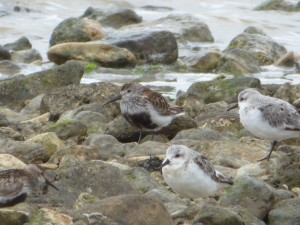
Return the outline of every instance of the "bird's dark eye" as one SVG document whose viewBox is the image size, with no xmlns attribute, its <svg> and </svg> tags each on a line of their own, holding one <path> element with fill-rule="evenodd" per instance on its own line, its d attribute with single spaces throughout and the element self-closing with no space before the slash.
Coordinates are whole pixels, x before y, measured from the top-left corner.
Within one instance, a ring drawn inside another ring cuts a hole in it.
<svg viewBox="0 0 300 225">
<path fill-rule="evenodd" d="M 132 91 L 129 89 L 126 91 L 129 93 Z"/>
<path fill-rule="evenodd" d="M 175 157 L 175 158 L 179 158 L 180 156 L 180 154 L 176 154 Z"/>
<path fill-rule="evenodd" d="M 245 99 L 242 97 L 240 97 L 240 101 L 243 101 Z"/>
</svg>

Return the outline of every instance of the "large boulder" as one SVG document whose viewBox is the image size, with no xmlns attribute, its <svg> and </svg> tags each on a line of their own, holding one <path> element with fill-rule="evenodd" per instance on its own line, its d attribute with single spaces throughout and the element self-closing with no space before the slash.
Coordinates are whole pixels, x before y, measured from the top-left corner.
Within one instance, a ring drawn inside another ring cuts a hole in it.
<svg viewBox="0 0 300 225">
<path fill-rule="evenodd" d="M 236 49 L 242 49 L 246 51 L 250 54 L 253 55 L 256 60 L 260 66 L 273 64 L 274 62 L 287 52 L 284 46 L 280 45 L 271 38 L 267 36 L 260 33 L 256 33 L 250 32 L 246 29 L 243 33 L 237 36 L 231 41 L 229 45 L 224 51 L 225 53 L 231 50 Z M 249 55 L 244 55 L 246 58 L 249 58 Z M 243 55 L 239 55 L 242 57 Z"/>
<path fill-rule="evenodd" d="M 106 39 L 110 44 L 121 48 L 125 48 L 132 52 L 135 56 L 138 62 L 138 63 L 169 64 L 173 63 L 177 60 L 178 56 L 178 48 L 176 39 L 173 33 L 168 31 L 163 30 L 159 31 L 147 30 L 143 31 L 143 30 L 134 31 L 130 29 L 118 33 L 113 36 Z"/>
<path fill-rule="evenodd" d="M 42 60 L 42 57 L 39 52 L 35 49 L 25 49 L 27 50 L 15 51 L 11 53 L 12 61 L 19 63 L 28 63 L 28 64 L 38 60 Z"/>
<path fill-rule="evenodd" d="M 0 143 L 1 147 L 0 150 L 0 154 L 10 154 L 26 163 L 40 163 L 43 161 L 44 149 L 40 144 L 32 143 L 26 143 L 18 141 L 16 141 L 4 138 L 0 138 Z"/>
<path fill-rule="evenodd" d="M 120 48 L 112 45 L 105 44 L 83 43 L 74 42 L 70 43 L 64 43 L 56 45 L 50 48 L 47 54 L 50 61 L 52 61 L 57 64 L 62 64 L 69 60 L 81 60 L 96 63 L 104 67 L 113 67 L 117 68 L 122 67 L 130 67 L 135 66 L 136 62 L 136 58 L 131 52 L 124 48 Z"/>
<path fill-rule="evenodd" d="M 119 28 L 125 26 L 142 22 L 142 17 L 138 15 L 131 9 L 116 9 L 104 10 L 98 9 L 91 7 L 89 7 L 84 13 L 81 17 L 87 17 L 87 18 L 96 20 L 103 26 L 107 26 L 115 28 Z"/>
<path fill-rule="evenodd" d="M 30 42 L 27 37 L 23 36 L 14 42 L 3 45 L 3 47 L 4 47 L 9 50 L 18 51 L 30 49 L 32 48 L 32 46 Z"/>
<path fill-rule="evenodd" d="M 249 52 L 243 49 L 239 48 L 236 48 L 225 51 L 220 59 L 216 69 L 219 73 L 227 73 L 237 75 L 242 75 L 246 74 L 257 73 L 261 71 L 258 62 L 253 55 Z"/>
<path fill-rule="evenodd" d="M 4 74 L 5 75 L 12 76 L 17 74 L 21 71 L 21 67 L 16 63 L 9 60 L 3 60 L 1 61 L 0 62 L 0 73 Z"/>
<path fill-rule="evenodd" d="M 49 179 L 53 176 L 57 177 L 54 184 L 61 190 L 59 192 L 53 189 L 49 189 L 47 194 L 43 195 L 29 201 L 27 202 L 45 204 L 54 206 L 55 205 L 59 205 L 65 208 L 72 208 L 81 194 L 87 191 L 98 199 L 104 199 L 112 196 L 116 196 L 126 194 L 135 194 L 136 192 L 125 178 L 121 170 L 117 168 L 99 160 L 87 161 L 83 161 L 71 156 L 66 155 L 61 159 L 59 169 L 55 171 L 47 171 Z"/>
<path fill-rule="evenodd" d="M 87 19 L 89 18 L 69 18 L 65 20 L 64 20 L 54 29 L 50 39 L 50 46 L 51 46 L 62 43 L 71 42 L 85 42 L 95 40 L 99 40 L 103 38 L 104 37 L 104 33 L 101 26 L 98 21 Z"/>
<path fill-rule="evenodd" d="M 248 176 L 242 176 L 235 179 L 234 185 L 222 196 L 219 203 L 223 206 L 238 205 L 242 206 L 252 212 L 256 217 L 260 219 L 264 219 L 275 204 L 279 199 L 275 189 L 269 185 L 263 182 Z"/>
<path fill-rule="evenodd" d="M 265 1 L 256 7 L 255 6 L 255 10 L 261 11 L 270 10 L 288 11 L 289 12 L 300 11 L 300 6 L 299 2 L 294 4 L 291 2 L 283 0 L 267 0 Z"/>
<path fill-rule="evenodd" d="M 140 30 L 140 32 L 145 32 L 150 30 L 155 31 L 153 30 L 158 30 L 162 31 L 163 30 L 172 32 L 175 36 L 178 42 L 182 43 L 186 43 L 187 41 L 196 42 L 213 42 L 214 39 L 209 28 L 205 23 L 194 16 L 186 14 L 170 14 L 170 15 L 153 21 L 148 23 L 133 25 L 127 28 L 129 30 Z"/>
<path fill-rule="evenodd" d="M 269 213 L 268 217 L 269 223 L 269 224 L 276 225 L 294 225 L 299 224 L 300 220 L 300 216 L 299 212 L 300 208 L 300 198 L 298 197 L 299 198 L 285 200 L 278 202 Z"/>
<path fill-rule="evenodd" d="M 234 77 L 236 78 L 220 80 L 218 79 L 212 81 L 204 82 L 197 82 L 192 84 L 188 89 L 186 95 L 186 104 L 194 114 L 200 111 L 204 104 L 212 103 L 222 101 L 224 101 L 228 103 L 232 103 L 237 101 L 237 96 L 240 91 L 246 88 L 256 88 L 261 89 L 261 84 L 259 79 L 251 77 Z"/>
<path fill-rule="evenodd" d="M 151 196 L 141 195 L 121 195 L 104 199 L 99 202 L 90 205 L 79 209 L 80 210 L 75 211 L 76 216 L 74 216 L 75 221 L 76 220 L 84 215 L 88 216 L 92 214 L 101 214 L 107 217 L 117 224 L 120 225 L 134 224 L 153 225 L 163 224 L 164 225 L 173 225 L 173 222 L 164 206 L 161 201 L 156 198 Z M 82 223 L 85 224 L 90 224 L 88 223 Z"/>
<path fill-rule="evenodd" d="M 3 60 L 11 60 L 11 55 L 7 49 L 0 45 L 0 61 Z"/>
<path fill-rule="evenodd" d="M 34 73 L 27 76 L 22 76 L 14 77 L 10 79 L 0 81 L 0 87 L 1 91 L 0 96 L 0 105 L 5 105 L 14 101 L 23 101 L 34 97 L 42 93 L 44 93 L 54 88 L 55 88 L 72 84 L 79 84 L 84 71 L 82 66 L 77 62 L 70 62 L 61 66 Z"/>
<path fill-rule="evenodd" d="M 113 96 L 118 95 L 120 91 L 120 87 L 111 83 L 99 82 L 100 83 L 73 85 L 71 85 L 54 89 L 45 94 L 42 99 L 41 106 L 41 112 L 43 113 L 50 112 L 52 117 L 58 119 L 61 114 L 65 112 L 65 120 L 66 119 L 75 119 L 76 115 L 84 111 L 96 112 L 105 115 L 106 118 L 110 118 L 106 122 L 111 120 L 120 114 L 120 110 L 116 103 L 110 104 L 104 107 L 101 105 Z M 75 110 L 70 112 L 66 112 L 69 110 Z M 71 115 L 67 117 L 67 114 L 71 114 Z"/>
</svg>

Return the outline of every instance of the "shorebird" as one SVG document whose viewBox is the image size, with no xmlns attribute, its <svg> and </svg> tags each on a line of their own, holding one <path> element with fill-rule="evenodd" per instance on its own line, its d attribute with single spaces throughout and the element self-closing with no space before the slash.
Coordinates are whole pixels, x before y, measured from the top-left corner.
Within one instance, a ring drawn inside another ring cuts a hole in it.
<svg viewBox="0 0 300 225">
<path fill-rule="evenodd" d="M 51 183 L 44 175 L 42 170 L 40 170 L 36 165 L 30 164 L 24 169 L 12 169 L 4 170 L 0 171 L 0 207 L 7 207 L 15 205 L 22 202 L 26 200 L 27 196 L 30 195 L 37 185 L 42 184 L 46 186 L 51 185 L 54 189 L 58 190 L 58 188 Z"/>
<path fill-rule="evenodd" d="M 268 96 L 263 95 L 254 89 L 248 88 L 239 93 L 238 98 L 238 103 L 228 109 L 229 110 L 234 108 L 239 107 L 240 121 L 245 128 L 247 130 L 257 137 L 267 140 L 272 141 L 269 149 L 269 153 L 264 157 L 257 161 L 269 160 L 270 157 L 278 141 L 280 141 L 300 136 L 300 111 L 292 105 L 284 100 Z"/>
<path fill-rule="evenodd" d="M 120 108 L 123 116 L 131 125 L 140 129 L 140 133 L 138 143 L 140 142 L 142 135 L 142 131 L 151 131 L 155 132 L 159 130 L 164 127 L 168 126 L 174 118 L 184 115 L 184 111 L 182 107 L 170 104 L 166 100 L 161 94 L 137 83 L 126 83 L 121 87 L 121 91 L 119 95 L 104 103 L 103 106 L 109 104 L 118 100 L 120 100 Z M 153 133 L 152 138 L 153 140 L 154 135 Z"/>
<path fill-rule="evenodd" d="M 163 176 L 166 182 L 175 192 L 184 197 L 192 199 L 203 197 L 211 196 L 223 186 L 223 184 L 228 184 L 232 185 L 233 181 L 224 177 L 220 172 L 216 171 L 210 161 L 206 157 L 199 153 L 183 145 L 172 145 L 167 149 L 166 153 L 166 157 L 162 163 L 161 167 Z"/>
</svg>

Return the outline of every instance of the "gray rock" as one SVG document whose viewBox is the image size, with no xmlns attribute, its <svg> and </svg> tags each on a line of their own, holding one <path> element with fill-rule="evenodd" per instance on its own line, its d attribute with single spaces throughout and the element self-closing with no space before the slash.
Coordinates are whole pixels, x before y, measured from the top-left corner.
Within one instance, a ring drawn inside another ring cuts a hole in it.
<svg viewBox="0 0 300 225">
<path fill-rule="evenodd" d="M 65 140 L 71 137 L 80 136 L 78 137 L 83 136 L 86 134 L 87 128 L 82 124 L 79 121 L 70 119 L 62 119 L 53 124 L 49 124 L 45 125 L 42 129 L 43 132 L 52 132 L 56 133 L 59 138 L 63 140 Z"/>
<path fill-rule="evenodd" d="M 117 196 L 127 194 L 134 194 L 136 193 L 132 187 L 118 168 L 107 164 L 99 160 L 87 161 L 78 160 L 72 156 L 67 155 L 61 160 L 59 169 L 55 171 L 49 171 L 48 175 L 49 179 L 53 176 L 55 176 L 59 179 L 53 183 L 61 190 L 59 191 L 49 189 L 48 193 L 31 200 L 30 202 L 34 203 L 35 202 L 50 205 L 59 205 L 71 209 L 74 205 L 80 194 L 87 191 L 98 199 L 104 199 L 113 196 Z M 81 209 L 78 210 L 82 212 Z"/>
<path fill-rule="evenodd" d="M 16 77 L 6 80 L 0 80 L 0 88 L 2 91 L 0 94 L 0 105 L 4 105 L 9 103 L 13 103 L 13 101 L 23 101 L 34 97 L 42 93 L 44 93 L 54 88 L 68 85 L 76 83 L 79 84 L 80 81 L 83 74 L 83 69 L 81 65 L 77 62 L 69 62 L 61 66 L 55 68 L 42 71 L 31 74 L 25 77 Z"/>
<path fill-rule="evenodd" d="M 254 56 L 259 65 L 268 65 L 272 64 L 283 55 L 288 51 L 284 47 L 276 42 L 271 38 L 267 36 L 255 33 L 243 32 L 244 33 L 240 34 L 231 41 L 229 45 L 224 51 L 225 52 L 235 49 L 242 49 L 248 52 Z"/>
<path fill-rule="evenodd" d="M 279 199 L 275 189 L 263 182 L 255 179 L 248 176 L 242 176 L 235 179 L 234 184 L 221 198 L 219 202 L 222 206 L 238 205 L 242 206 L 252 212 L 256 217 L 260 219 L 264 219 L 265 217 Z"/>
<path fill-rule="evenodd" d="M 268 217 L 269 223 L 269 224 L 276 225 L 296 225 L 300 224 L 300 216 L 299 212 L 300 208 L 300 198 L 298 197 L 299 198 L 285 200 L 278 202 L 269 213 Z"/>
<path fill-rule="evenodd" d="M 157 189 L 152 189 L 147 192 L 146 195 L 152 196 L 160 199 L 164 204 L 170 215 L 179 211 L 181 211 L 187 208 L 186 203 L 187 205 L 186 201 L 182 200 L 179 196 L 172 192 L 159 188 L 155 188 Z"/>
<path fill-rule="evenodd" d="M 88 19 L 86 18 L 69 18 L 65 20 L 64 20 L 54 29 L 50 39 L 50 46 L 51 46 L 62 43 L 71 42 L 85 42 L 95 40 L 99 40 L 103 38 L 104 34 L 101 26 L 97 21 Z"/>
<path fill-rule="evenodd" d="M 121 47 L 121 48 L 114 46 L 106 44 L 84 43 L 73 42 L 71 43 L 66 43 L 58 44 L 50 48 L 48 52 L 48 56 L 49 60 L 59 65 L 64 63 L 69 60 L 81 60 L 89 62 L 96 63 L 103 67 L 121 68 L 122 67 L 134 67 L 136 63 L 136 59 L 134 55 L 128 50 Z"/>
<path fill-rule="evenodd" d="M 120 91 L 120 87 L 111 83 L 100 82 L 98 83 L 89 84 L 71 85 L 51 90 L 43 97 L 41 105 L 41 112 L 43 113 L 50 112 L 52 116 L 57 118 L 64 112 L 75 109 L 69 114 L 72 120 L 79 112 L 84 111 L 96 112 L 106 116 L 107 120 L 105 121 L 107 122 L 111 120 L 120 114 L 120 110 L 116 103 L 107 105 L 108 106 L 103 107 L 102 104 L 112 97 L 118 95 Z"/>
<path fill-rule="evenodd" d="M 115 28 L 119 28 L 125 26 L 142 22 L 142 17 L 138 15 L 131 9 L 115 9 L 111 10 L 111 9 L 106 11 L 99 9 L 97 9 L 90 7 L 83 13 L 82 17 L 87 17 L 87 18 L 96 20 L 103 26 L 107 26 Z"/>
<path fill-rule="evenodd" d="M 225 101 L 229 103 L 237 102 L 237 96 L 240 91 L 246 88 L 256 88 L 261 89 L 261 84 L 259 79 L 250 77 L 236 77 L 231 79 L 217 80 L 210 81 L 206 82 L 197 82 L 192 84 L 187 91 L 186 96 L 187 96 L 186 103 L 192 110 L 195 107 L 203 106 L 203 104 L 213 103 L 214 102 Z"/>
<path fill-rule="evenodd" d="M 189 57 L 184 57 L 183 60 L 186 64 L 186 65 L 190 67 L 194 70 L 200 72 L 211 72 L 216 69 L 217 66 L 221 57 L 221 53 L 219 51 L 212 49 L 213 50 L 209 50 L 201 51 L 201 52 L 194 55 L 188 56 Z"/>
<path fill-rule="evenodd" d="M 11 53 L 11 60 L 18 63 L 28 63 L 28 64 L 38 60 L 42 60 L 42 57 L 39 52 L 35 49 L 26 49 L 28 50 L 15 51 Z"/>
<path fill-rule="evenodd" d="M 285 84 L 281 85 L 280 86 L 278 89 L 277 88 L 273 96 L 274 97 L 282 99 L 291 103 L 292 103 L 298 99 L 300 98 L 300 85 L 296 85 Z"/>
<path fill-rule="evenodd" d="M 131 185 L 138 193 L 143 194 L 152 189 L 160 187 L 159 186 L 159 184 L 150 176 L 149 172 L 142 168 L 136 167 L 135 168 L 131 168 L 123 172 L 126 178 Z"/>
<path fill-rule="evenodd" d="M 161 30 L 162 28 L 169 31 L 173 33 L 179 42 L 186 43 L 186 41 L 197 42 L 213 42 L 214 39 L 208 26 L 203 22 L 196 17 L 191 15 L 185 14 L 171 14 L 166 17 L 161 18 L 145 24 L 140 25 L 136 25 L 133 27 L 141 28 L 142 26 L 146 29 L 157 30 Z M 132 26 L 129 28 L 132 29 Z"/>
<path fill-rule="evenodd" d="M 177 60 L 178 56 L 178 48 L 176 40 L 174 34 L 168 31 L 154 31 L 150 30 L 144 31 L 140 30 L 135 32 L 129 29 L 115 35 L 111 38 L 107 38 L 106 41 L 113 45 L 121 48 L 125 48 L 132 52 L 135 56 L 139 64 L 140 63 L 169 64 L 173 63 Z"/>
<path fill-rule="evenodd" d="M 288 186 L 290 188 L 294 187 L 298 187 L 300 184 L 300 147 L 296 146 L 289 146 L 285 145 L 280 147 L 276 152 L 280 153 L 274 160 L 274 162 L 270 163 L 268 166 L 273 175 L 271 181 L 274 185 L 284 184 Z"/>
<path fill-rule="evenodd" d="M 32 46 L 30 42 L 27 37 L 23 36 L 22 37 L 15 41 L 16 42 L 5 44 L 4 46 L 6 49 L 14 51 L 18 51 L 30 49 L 32 48 Z"/>
<path fill-rule="evenodd" d="M 184 139 L 195 140 L 218 140 L 222 139 L 222 134 L 214 130 L 207 128 L 196 128 L 198 129 L 194 129 L 184 130 L 178 133 L 172 140 L 173 141 Z"/>
<path fill-rule="evenodd" d="M 298 1 L 298 4 L 293 4 L 290 2 L 283 0 L 268 0 L 255 7 L 255 10 L 261 11 L 270 10 L 276 10 L 292 12 L 296 11 L 300 11 L 300 6 Z"/>
<path fill-rule="evenodd" d="M 0 127 L 0 136 L 4 136 L 6 138 L 11 139 L 17 141 L 24 141 L 24 137 L 20 132 L 16 131 L 9 127 Z"/>
<path fill-rule="evenodd" d="M 112 136 L 108 135 L 93 134 L 89 136 L 88 137 L 84 143 L 83 142 L 84 145 L 95 146 L 98 151 L 101 158 L 102 159 L 106 160 L 117 156 L 124 157 L 127 152 L 131 151 L 131 150 L 135 145 L 135 143 L 122 144 L 116 139 Z"/>
<path fill-rule="evenodd" d="M 263 30 L 258 27 L 252 26 L 247 27 L 244 31 L 245 33 L 254 34 L 258 34 L 262 35 L 267 36 Z"/>
<path fill-rule="evenodd" d="M 100 213 L 105 216 L 109 218 L 119 225 L 136 224 L 155 225 L 159 224 L 168 225 L 174 225 L 168 213 L 162 203 L 157 198 L 149 196 L 143 195 L 119 195 L 121 196 L 112 197 L 101 200 L 101 201 L 82 208 L 76 211 L 75 210 L 76 216 L 73 217 L 76 221 L 78 216 L 79 217 L 84 214 L 96 213 Z"/>
<path fill-rule="evenodd" d="M 11 55 L 7 49 L 0 45 L 0 61 L 3 60 L 11 60 Z"/>
<path fill-rule="evenodd" d="M 43 159 L 44 149 L 41 145 L 34 143 L 26 143 L 18 141 L 16 141 L 4 138 L 0 138 L 0 146 L 1 144 L 0 153 L 3 154 L 8 154 L 12 155 L 26 163 L 41 163 Z"/>
<path fill-rule="evenodd" d="M 132 149 L 126 153 L 126 157 L 132 157 L 143 156 L 147 156 L 151 155 L 153 156 L 158 155 L 165 154 L 168 145 L 164 143 L 155 142 L 151 141 L 150 141 L 137 145 Z"/>
<path fill-rule="evenodd" d="M 199 222 L 204 224 L 219 225 L 233 225 L 231 224 L 239 225 L 243 225 L 245 224 L 241 216 L 229 209 L 223 207 L 210 205 L 209 204 L 205 204 L 200 210 L 195 217 L 193 221 L 193 224 Z"/>
<path fill-rule="evenodd" d="M 235 49 L 230 49 L 226 51 L 225 51 L 220 60 L 216 69 L 219 73 L 227 73 L 237 75 L 242 75 L 246 74 L 257 73 L 261 71 L 257 60 L 253 55 L 253 54 L 246 50 L 239 48 L 233 48 Z"/>
<path fill-rule="evenodd" d="M 21 67 L 17 64 L 9 60 L 4 60 L 0 61 L 0 73 L 11 76 L 14 75 L 15 75 L 21 71 Z"/>
</svg>

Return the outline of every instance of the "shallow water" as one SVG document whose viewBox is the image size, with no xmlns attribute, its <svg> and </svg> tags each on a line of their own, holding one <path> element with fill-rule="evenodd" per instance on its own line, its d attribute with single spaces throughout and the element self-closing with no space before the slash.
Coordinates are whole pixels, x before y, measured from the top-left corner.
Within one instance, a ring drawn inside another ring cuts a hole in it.
<svg viewBox="0 0 300 225">
<path fill-rule="evenodd" d="M 292 13 L 272 11 L 255 11 L 252 9 L 265 1 L 253 0 L 226 0 L 228 1 L 214 0 L 201 1 L 189 0 L 182 1 L 176 0 L 152 0 L 150 5 L 172 7 L 172 11 L 165 10 L 155 11 L 151 11 L 141 8 L 142 6 L 149 5 L 149 1 L 143 0 L 129 0 L 125 1 L 119 0 L 102 1 L 98 0 L 53 0 L 49 1 L 35 0 L 21 0 L 17 1 L 3 0 L 0 3 L 0 12 L 4 9 L 9 12 L 9 15 L 0 17 L 0 44 L 5 44 L 11 42 L 23 36 L 27 36 L 33 45 L 42 55 L 44 63 L 43 68 L 49 67 L 53 64 L 47 64 L 47 59 L 46 55 L 51 34 L 53 30 L 59 22 L 69 17 L 75 17 L 79 16 L 90 6 L 98 8 L 119 6 L 124 7 L 132 7 L 138 14 L 142 16 L 144 21 L 151 21 L 166 16 L 171 13 L 191 14 L 199 18 L 208 25 L 215 39 L 213 45 L 223 50 L 235 36 L 242 32 L 247 26 L 257 26 L 279 43 L 286 47 L 288 51 L 292 51 L 296 54 L 300 55 L 300 13 Z M 173 98 L 177 90 L 186 90 L 194 81 L 204 81 L 213 79 L 219 75 L 213 74 L 190 73 L 186 74 L 169 73 L 155 76 L 153 80 L 142 83 L 154 86 L 168 86 L 173 87 L 165 93 Z M 292 84 L 300 84 L 300 74 L 295 74 L 290 70 L 269 66 L 263 68 L 263 72 L 253 75 L 261 80 L 262 83 L 275 83 L 280 84 L 288 82 Z M 99 81 L 111 81 L 116 83 L 120 83 L 139 78 L 141 74 L 111 74 L 108 76 L 94 72 L 85 75 L 81 83 L 87 83 Z M 32 65 L 28 66 L 24 65 L 23 74 L 28 74 L 40 70 L 40 67 Z M 14 12 L 12 7 L 16 5 L 30 9 L 30 13 L 23 10 L 20 12 Z M 198 46 L 204 46 L 204 43 L 191 43 Z M 289 1 L 295 3 L 298 1 Z"/>
</svg>

